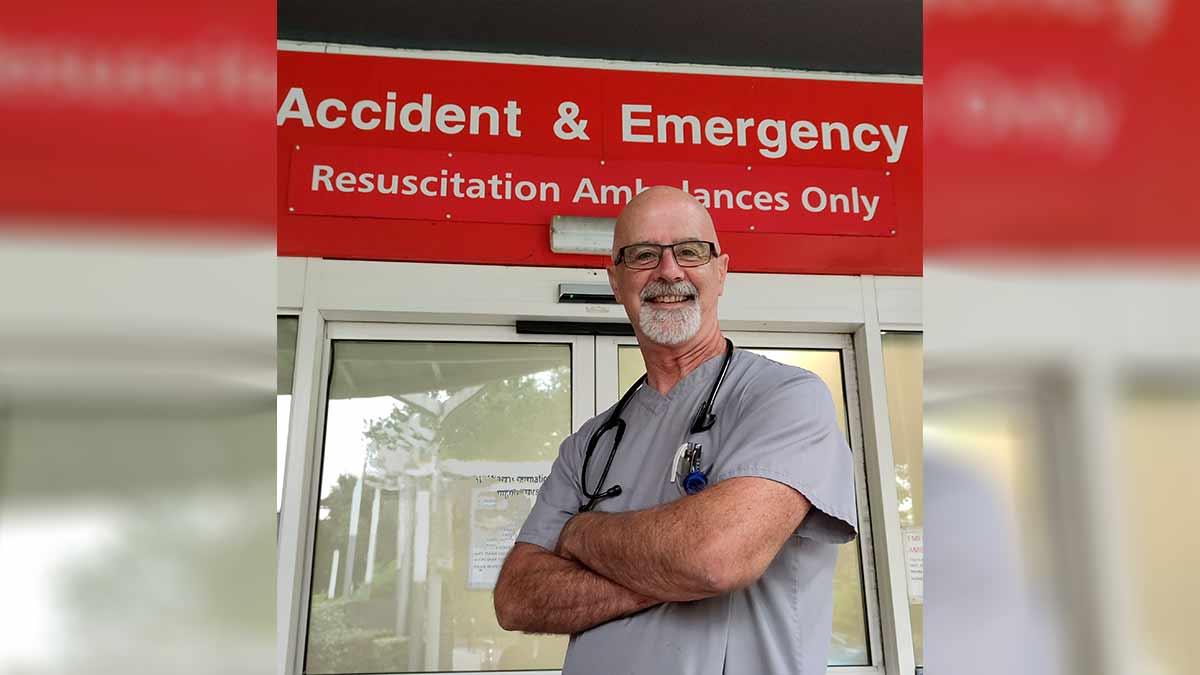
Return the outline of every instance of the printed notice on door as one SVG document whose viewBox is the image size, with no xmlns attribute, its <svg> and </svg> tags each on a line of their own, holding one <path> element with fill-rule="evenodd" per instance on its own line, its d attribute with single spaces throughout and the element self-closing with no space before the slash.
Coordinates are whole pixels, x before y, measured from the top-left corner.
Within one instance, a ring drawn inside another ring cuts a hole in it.
<svg viewBox="0 0 1200 675">
<path fill-rule="evenodd" d="M 474 489 L 472 495 L 470 561 L 467 584 L 468 588 L 478 590 L 493 589 L 505 557 L 513 545 L 521 524 L 508 513 L 508 498 L 498 495 L 495 490 Z"/>
<path fill-rule="evenodd" d="M 471 488 L 469 568 L 467 582 L 468 588 L 474 590 L 490 590 L 494 588 L 502 565 L 533 505 L 549 467 L 538 469 L 545 472 L 525 475 L 475 475 L 476 487 Z"/>
<path fill-rule="evenodd" d="M 903 528 L 902 533 L 909 599 L 911 604 L 923 604 L 923 528 Z"/>
</svg>

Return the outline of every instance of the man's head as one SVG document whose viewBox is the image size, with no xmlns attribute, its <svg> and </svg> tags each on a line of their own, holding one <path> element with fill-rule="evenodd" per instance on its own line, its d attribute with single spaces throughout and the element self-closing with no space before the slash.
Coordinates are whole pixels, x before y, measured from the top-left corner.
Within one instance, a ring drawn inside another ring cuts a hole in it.
<svg viewBox="0 0 1200 675">
<path fill-rule="evenodd" d="M 705 208 L 687 193 L 673 187 L 659 186 L 644 191 L 631 200 L 617 219 L 614 233 L 613 262 L 608 269 L 609 279 L 616 298 L 625 308 L 631 322 L 641 336 L 656 344 L 673 347 L 684 346 L 698 336 L 711 335 L 716 328 L 718 298 L 722 293 L 728 266 L 728 255 L 721 254 L 712 220 Z M 670 245 L 684 242 L 706 242 L 713 247 L 711 258 L 699 265 L 696 255 L 708 252 L 705 244 L 675 247 L 680 251 L 640 245 Z M 652 262 L 655 256 L 659 257 L 658 264 L 647 269 L 637 269 Z"/>
</svg>

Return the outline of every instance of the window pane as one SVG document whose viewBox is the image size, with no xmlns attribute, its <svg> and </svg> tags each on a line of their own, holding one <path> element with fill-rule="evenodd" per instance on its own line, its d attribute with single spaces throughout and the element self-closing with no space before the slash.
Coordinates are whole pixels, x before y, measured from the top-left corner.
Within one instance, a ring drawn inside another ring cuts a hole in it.
<svg viewBox="0 0 1200 675">
<path fill-rule="evenodd" d="M 859 544 L 857 539 L 841 546 L 834 578 L 834 607 L 833 634 L 828 665 L 870 665 Z M 836 350 L 792 349 L 748 349 L 753 352 L 782 363 L 807 369 L 822 379 L 830 389 L 841 429 L 847 432 L 847 420 L 840 352 Z M 618 368 L 619 386 L 622 392 L 634 383 L 645 371 L 644 361 L 639 349 L 634 345 L 618 347 Z"/>
<path fill-rule="evenodd" d="M 1200 388 L 1194 380 L 1143 372 L 1123 387 L 1117 422 L 1116 472 L 1124 493 L 1118 498 L 1126 511 L 1125 522 L 1133 525 L 1116 534 L 1124 560 L 1128 597 L 1133 610 L 1129 627 L 1135 650 L 1146 662 L 1153 663 L 1156 672 L 1170 675 L 1194 672 L 1196 651 L 1193 622 L 1200 609 L 1200 589 L 1195 580 L 1195 571 L 1200 565 L 1200 547 L 1187 524 L 1197 522 L 1189 507 L 1181 510 L 1181 502 L 1189 504 L 1200 470 Z"/>
<path fill-rule="evenodd" d="M 941 644 L 953 660 L 984 653 L 998 643 L 1020 645 L 1022 649 L 988 656 L 994 670 L 1019 673 L 1036 660 L 1034 671 L 1063 672 L 1060 637 L 1065 636 L 1061 601 L 1073 592 L 1053 577 L 1060 554 L 1072 548 L 1062 540 L 1063 503 L 1056 484 L 1070 485 L 1077 477 L 1066 480 L 1051 464 L 1074 474 L 1076 470 L 1058 424 L 1075 413 L 1065 414 L 1071 395 L 1061 374 L 1014 359 L 953 363 L 947 358 L 925 372 L 922 388 L 923 468 L 940 475 L 922 492 L 946 507 L 929 514 L 936 533 L 952 533 L 937 543 L 938 555 L 931 558 L 939 594 L 940 633 L 955 633 Z M 986 617 L 988 630 L 979 630 L 981 617 Z M 1074 558 L 1061 562 L 1077 570 Z M 1076 537 L 1076 521 L 1066 528 Z"/>
<path fill-rule="evenodd" d="M 279 316 L 277 320 L 277 465 L 276 473 L 277 483 L 277 514 L 281 507 L 287 441 L 290 417 L 290 410 L 294 373 L 298 323 L 298 317 Z"/>
<path fill-rule="evenodd" d="M 905 553 L 905 562 L 915 659 L 918 665 L 923 664 L 923 525 L 922 422 L 923 342 L 921 333 L 887 333 L 882 336 L 885 375 L 896 478 L 900 522 Z"/>
<path fill-rule="evenodd" d="M 307 673 L 356 673 L 544 669 L 561 668 L 567 643 L 564 637 L 529 637 L 500 630 L 493 613 L 492 590 L 501 564 L 571 426 L 570 346 L 549 344 L 336 341 L 334 345 L 313 563 L 306 665 Z"/>
</svg>

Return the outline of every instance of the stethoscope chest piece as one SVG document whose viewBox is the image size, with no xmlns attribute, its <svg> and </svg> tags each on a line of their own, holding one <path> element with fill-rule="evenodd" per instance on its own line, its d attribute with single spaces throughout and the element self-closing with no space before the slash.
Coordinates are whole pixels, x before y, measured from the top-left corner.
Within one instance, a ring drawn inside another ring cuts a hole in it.
<svg viewBox="0 0 1200 675">
<path fill-rule="evenodd" d="M 701 491 L 707 486 L 708 482 L 706 473 L 702 471 L 692 471 L 684 479 L 683 484 L 683 488 L 686 494 L 691 495 L 695 494 Z"/>
<path fill-rule="evenodd" d="M 669 482 L 678 484 L 686 494 L 693 495 L 703 490 L 708 485 L 708 478 L 707 471 L 702 468 L 702 458 L 703 448 L 701 444 L 689 442 L 684 442 L 677 450 L 672 461 Z"/>
</svg>

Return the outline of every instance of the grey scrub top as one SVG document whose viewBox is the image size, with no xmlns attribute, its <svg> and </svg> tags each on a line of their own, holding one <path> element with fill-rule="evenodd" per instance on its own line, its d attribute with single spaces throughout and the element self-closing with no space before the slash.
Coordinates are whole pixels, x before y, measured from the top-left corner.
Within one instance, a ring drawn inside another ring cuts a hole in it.
<svg viewBox="0 0 1200 675">
<path fill-rule="evenodd" d="M 757 583 L 729 594 L 691 602 L 665 603 L 570 637 L 563 675 L 816 675 L 825 673 L 832 628 L 833 578 L 838 546 L 855 538 L 857 525 L 851 452 L 838 425 L 828 387 L 810 371 L 777 363 L 748 351 L 736 350 L 714 406 L 717 422 L 709 431 L 689 436 L 690 424 L 719 372 L 723 354 L 710 359 L 687 375 L 665 397 L 647 385 L 638 391 L 622 413 L 627 428 L 604 488 L 620 483 L 622 495 L 598 502 L 597 511 L 616 512 L 644 509 L 682 498 L 681 487 L 669 482 L 675 450 L 686 440 L 703 444 L 703 465 L 712 465 L 709 484 L 734 477 L 755 476 L 783 483 L 802 493 L 813 507 Z M 553 550 L 563 526 L 584 501 L 579 472 L 591 433 L 610 416 L 611 409 L 590 420 L 565 441 L 517 540 Z M 594 482 L 600 475 L 612 444 L 610 431 L 594 452 L 588 476 Z"/>
</svg>

